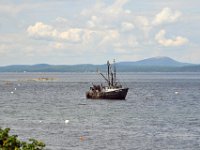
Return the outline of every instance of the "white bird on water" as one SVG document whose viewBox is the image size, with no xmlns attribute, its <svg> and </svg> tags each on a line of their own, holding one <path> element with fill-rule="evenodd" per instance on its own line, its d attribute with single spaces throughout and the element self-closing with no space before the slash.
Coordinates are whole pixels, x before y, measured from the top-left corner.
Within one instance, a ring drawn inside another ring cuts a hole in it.
<svg viewBox="0 0 200 150">
<path fill-rule="evenodd" d="M 175 92 L 175 94 L 179 94 L 179 92 Z"/>
<path fill-rule="evenodd" d="M 69 124 L 69 120 L 65 120 L 66 125 L 68 122 Z"/>
</svg>

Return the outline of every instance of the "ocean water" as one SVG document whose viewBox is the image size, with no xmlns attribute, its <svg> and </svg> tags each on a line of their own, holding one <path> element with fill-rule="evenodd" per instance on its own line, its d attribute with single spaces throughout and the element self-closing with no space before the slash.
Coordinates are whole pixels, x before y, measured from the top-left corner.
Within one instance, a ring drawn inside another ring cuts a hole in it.
<svg viewBox="0 0 200 150">
<path fill-rule="evenodd" d="M 31 138 L 42 140 L 46 145 L 46 149 L 55 150 L 155 150 L 196 150 L 200 149 L 200 73 L 120 73 L 119 77 L 125 86 L 129 87 L 129 91 L 125 101 L 99 100 L 90 100 L 85 98 L 85 93 L 93 83 L 104 81 L 101 77 L 95 73 L 0 73 L 0 128 L 11 127 L 11 134 L 18 134 L 19 138 L 25 141 Z M 37 81 L 36 78 L 47 78 L 53 79 L 48 81 Z"/>
</svg>

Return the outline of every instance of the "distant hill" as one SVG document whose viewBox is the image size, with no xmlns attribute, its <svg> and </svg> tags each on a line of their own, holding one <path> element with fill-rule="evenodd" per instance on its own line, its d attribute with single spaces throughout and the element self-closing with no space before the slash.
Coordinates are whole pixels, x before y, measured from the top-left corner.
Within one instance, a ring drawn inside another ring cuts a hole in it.
<svg viewBox="0 0 200 150">
<path fill-rule="evenodd" d="M 119 65 L 130 66 L 160 66 L 171 67 L 175 67 L 188 66 L 193 64 L 179 62 L 171 58 L 167 57 L 153 57 L 151 58 L 150 58 L 138 61 L 132 62 L 123 62 L 119 63 Z"/>
<path fill-rule="evenodd" d="M 168 57 L 152 57 L 154 58 L 150 58 L 138 61 L 126 62 L 120 62 L 116 63 L 117 71 L 120 72 L 200 72 L 200 65 L 198 65 L 186 63 L 179 62 L 175 60 Z M 0 67 L 0 72 L 95 72 L 98 70 L 105 72 L 107 68 L 106 64 L 96 65 L 89 64 L 69 65 L 55 65 L 41 64 L 38 64 L 34 65 L 13 65 Z"/>
</svg>

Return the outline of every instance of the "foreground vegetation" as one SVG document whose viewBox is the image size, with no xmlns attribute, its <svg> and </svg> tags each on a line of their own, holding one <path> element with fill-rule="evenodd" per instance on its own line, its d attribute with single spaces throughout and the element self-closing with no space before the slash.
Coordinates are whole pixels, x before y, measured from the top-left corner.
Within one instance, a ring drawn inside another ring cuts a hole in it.
<svg viewBox="0 0 200 150">
<path fill-rule="evenodd" d="M 9 135 L 10 128 L 6 128 L 4 129 L 0 128 L 0 150 L 43 150 L 45 146 L 46 145 L 42 142 L 38 141 L 34 139 L 29 139 L 29 142 L 20 141 L 17 137 L 19 136 L 15 135 Z"/>
</svg>

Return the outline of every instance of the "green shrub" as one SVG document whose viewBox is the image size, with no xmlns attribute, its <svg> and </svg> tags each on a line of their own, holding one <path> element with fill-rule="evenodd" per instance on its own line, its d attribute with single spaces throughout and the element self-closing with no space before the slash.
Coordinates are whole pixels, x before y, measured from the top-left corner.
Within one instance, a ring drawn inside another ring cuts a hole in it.
<svg viewBox="0 0 200 150">
<path fill-rule="evenodd" d="M 0 150 L 43 150 L 45 146 L 45 144 L 43 142 L 35 140 L 36 139 L 29 139 L 29 142 L 20 141 L 20 140 L 16 138 L 19 136 L 15 135 L 9 135 L 10 128 L 1 129 L 0 127 Z"/>
</svg>

